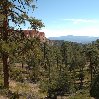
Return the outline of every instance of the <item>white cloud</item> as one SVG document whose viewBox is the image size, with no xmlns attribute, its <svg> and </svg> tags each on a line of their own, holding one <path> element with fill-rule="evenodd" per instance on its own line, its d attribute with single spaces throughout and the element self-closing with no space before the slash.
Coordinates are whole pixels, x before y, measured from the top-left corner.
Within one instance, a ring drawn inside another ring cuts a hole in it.
<svg viewBox="0 0 99 99">
<path fill-rule="evenodd" d="M 41 30 L 45 32 L 46 37 L 53 37 L 64 36 L 69 35 L 82 36 L 95 36 L 93 37 L 98 36 L 99 36 L 99 28 L 97 27 L 85 27 L 87 28 L 73 29 L 56 29 L 58 30 L 54 29 L 42 29 L 44 30 Z"/>
<path fill-rule="evenodd" d="M 56 25 L 55 23 L 55 26 L 51 28 L 50 26 L 50 28 L 46 28 L 46 27 L 41 30 L 44 31 L 47 38 L 48 37 L 53 37 L 64 36 L 68 35 L 83 36 L 95 36 L 93 37 L 98 36 L 99 36 L 99 19 L 64 19 L 64 21 L 74 22 L 73 23 L 73 24 L 86 23 L 90 23 L 86 25 L 79 25 L 81 26 L 75 25 L 73 27 L 71 23 L 71 26 L 68 27 L 63 24 L 63 25 L 60 24 Z M 66 25 L 68 24 L 67 22 Z"/>
<path fill-rule="evenodd" d="M 74 23 L 74 24 L 83 23 L 99 23 L 99 20 L 97 19 L 62 19 L 65 21 L 70 21 Z"/>
</svg>

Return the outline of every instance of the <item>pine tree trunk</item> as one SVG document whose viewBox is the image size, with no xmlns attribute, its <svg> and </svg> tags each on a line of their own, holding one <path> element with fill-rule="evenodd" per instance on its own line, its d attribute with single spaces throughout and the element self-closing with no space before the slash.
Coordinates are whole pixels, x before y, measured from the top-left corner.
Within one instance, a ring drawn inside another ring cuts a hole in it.
<svg viewBox="0 0 99 99">
<path fill-rule="evenodd" d="M 57 56 L 57 69 L 59 67 L 59 63 L 58 58 Z"/>
<path fill-rule="evenodd" d="M 8 61 L 8 53 L 5 51 L 3 51 L 2 56 L 3 65 L 4 79 L 4 86 L 5 88 L 9 88 L 9 70 L 8 66 L 9 68 Z M 4 14 L 6 18 L 4 18 L 3 23 L 3 31 L 2 36 L 3 42 L 4 40 L 7 44 L 8 36 L 8 0 L 5 0 L 4 4 L 3 5 L 3 9 L 5 13 Z"/>
<path fill-rule="evenodd" d="M 24 66 L 24 65 L 23 61 L 22 64 L 22 70 Z"/>
<path fill-rule="evenodd" d="M 4 78 L 4 86 L 5 88 L 9 88 L 9 69 L 8 66 L 9 68 L 8 63 L 7 59 L 8 61 L 8 57 L 7 53 L 3 52 L 2 61 L 3 59 L 3 66 Z"/>
<path fill-rule="evenodd" d="M 93 69 L 92 71 L 93 67 L 92 69 L 92 62 L 90 57 L 90 67 L 91 79 L 91 83 L 92 85 L 93 73 Z"/>
</svg>

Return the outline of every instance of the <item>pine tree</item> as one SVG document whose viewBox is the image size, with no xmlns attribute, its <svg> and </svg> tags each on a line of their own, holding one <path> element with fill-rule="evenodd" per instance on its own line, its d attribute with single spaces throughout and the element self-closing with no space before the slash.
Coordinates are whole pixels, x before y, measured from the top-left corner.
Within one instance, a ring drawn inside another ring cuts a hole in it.
<svg viewBox="0 0 99 99">
<path fill-rule="evenodd" d="M 3 43 L 1 42 L 5 43 L 1 45 L 3 45 L 2 48 L 3 49 L 4 45 L 8 45 L 9 37 L 11 36 L 9 36 L 11 32 L 9 26 L 9 22 L 14 22 L 15 24 L 15 25 L 19 26 L 27 21 L 29 21 L 31 26 L 31 28 L 36 29 L 37 29 L 43 26 L 42 22 L 41 21 L 41 20 L 36 19 L 31 17 L 31 19 L 28 15 L 29 10 L 34 11 L 35 6 L 34 4 L 34 0 L 2 0 L 4 1 L 0 2 L 0 14 L 3 15 L 3 20 L 0 21 L 2 21 L 1 34 L 1 40 L 0 42 Z M 9 55 L 7 47 L 6 50 L 4 50 L 1 51 L 2 55 L 3 66 L 4 78 L 4 86 L 5 88 L 9 88 L 9 65 L 8 63 Z"/>
</svg>

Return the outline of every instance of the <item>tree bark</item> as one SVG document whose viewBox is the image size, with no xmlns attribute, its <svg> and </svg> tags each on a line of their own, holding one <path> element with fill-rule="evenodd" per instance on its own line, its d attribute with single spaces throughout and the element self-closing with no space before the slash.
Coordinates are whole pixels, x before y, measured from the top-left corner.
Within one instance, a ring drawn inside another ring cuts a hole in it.
<svg viewBox="0 0 99 99">
<path fill-rule="evenodd" d="M 24 66 L 24 65 L 23 61 L 22 64 L 22 70 Z"/>
<path fill-rule="evenodd" d="M 8 63 L 7 59 L 8 61 L 8 57 L 7 53 L 3 52 L 2 61 L 3 59 L 3 66 L 4 78 L 4 86 L 5 88 L 9 88 L 9 68 L 7 67 L 9 67 Z"/>
<path fill-rule="evenodd" d="M 9 88 L 9 70 L 8 66 L 9 68 L 8 61 L 8 53 L 5 51 L 3 51 L 2 54 L 3 67 L 4 77 L 4 86 L 5 88 Z M 8 0 L 5 0 L 4 4 L 3 5 L 3 9 L 5 13 L 4 14 L 6 18 L 4 18 L 3 23 L 3 27 L 2 40 L 6 43 L 7 43 L 8 37 Z"/>
</svg>

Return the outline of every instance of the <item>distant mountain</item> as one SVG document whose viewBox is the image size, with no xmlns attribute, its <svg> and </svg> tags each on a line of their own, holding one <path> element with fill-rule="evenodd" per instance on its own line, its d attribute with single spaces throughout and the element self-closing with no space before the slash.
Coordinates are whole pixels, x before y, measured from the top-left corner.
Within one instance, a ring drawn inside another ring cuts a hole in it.
<svg viewBox="0 0 99 99">
<path fill-rule="evenodd" d="M 69 36 L 65 36 L 55 37 L 50 37 L 47 39 L 54 40 L 61 40 L 74 42 L 83 43 L 89 43 L 98 39 L 99 39 L 99 37 L 95 37 L 85 36 L 79 36 L 67 35 Z"/>
</svg>

